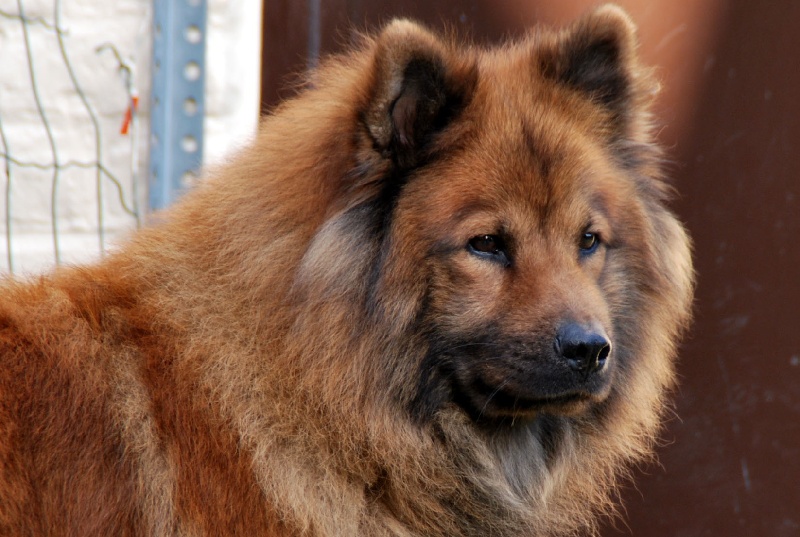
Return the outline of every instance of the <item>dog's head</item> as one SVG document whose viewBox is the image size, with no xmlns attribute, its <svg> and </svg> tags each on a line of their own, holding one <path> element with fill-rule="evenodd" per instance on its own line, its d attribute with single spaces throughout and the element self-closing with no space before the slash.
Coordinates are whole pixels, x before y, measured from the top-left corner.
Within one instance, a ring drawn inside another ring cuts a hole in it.
<svg viewBox="0 0 800 537">
<path fill-rule="evenodd" d="M 620 9 L 602 6 L 562 33 L 534 31 L 521 42 L 495 49 L 456 46 L 407 21 L 392 22 L 372 43 L 367 90 L 358 104 L 353 167 L 343 186 L 342 205 L 317 238 L 317 244 L 343 244 L 348 240 L 365 243 L 362 289 L 370 316 L 428 351 L 413 367 L 417 388 L 405 396 L 414 413 L 427 417 L 445 405 L 457 404 L 478 421 L 529 417 L 541 412 L 576 414 L 604 401 L 648 345 L 638 338 L 664 338 L 645 326 L 654 319 L 653 305 L 668 303 L 677 314 L 662 319 L 673 333 L 685 317 L 691 284 L 685 235 L 663 206 L 665 190 L 649 128 L 649 106 L 657 86 L 637 60 L 634 27 Z"/>
</svg>

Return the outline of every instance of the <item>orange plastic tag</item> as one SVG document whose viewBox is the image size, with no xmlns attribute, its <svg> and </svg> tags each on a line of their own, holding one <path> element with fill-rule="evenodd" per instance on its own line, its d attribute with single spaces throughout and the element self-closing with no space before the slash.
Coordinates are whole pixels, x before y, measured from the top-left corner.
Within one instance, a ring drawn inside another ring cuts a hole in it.
<svg viewBox="0 0 800 537">
<path fill-rule="evenodd" d="M 120 131 L 120 134 L 124 135 L 128 134 L 130 125 L 132 121 L 132 117 L 134 112 L 138 110 L 138 104 L 139 100 L 138 96 L 131 96 L 131 103 L 126 111 Z"/>
</svg>

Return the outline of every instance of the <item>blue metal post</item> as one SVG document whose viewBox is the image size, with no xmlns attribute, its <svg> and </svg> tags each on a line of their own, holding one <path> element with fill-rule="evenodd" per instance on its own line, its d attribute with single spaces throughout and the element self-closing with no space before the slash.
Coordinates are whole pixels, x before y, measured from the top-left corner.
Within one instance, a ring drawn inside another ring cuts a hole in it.
<svg viewBox="0 0 800 537">
<path fill-rule="evenodd" d="M 175 200 L 196 175 L 202 160 L 203 138 L 206 23 L 207 0 L 153 0 L 153 73 L 151 107 L 151 127 L 149 178 L 149 202 L 151 211 L 167 206 Z"/>
</svg>

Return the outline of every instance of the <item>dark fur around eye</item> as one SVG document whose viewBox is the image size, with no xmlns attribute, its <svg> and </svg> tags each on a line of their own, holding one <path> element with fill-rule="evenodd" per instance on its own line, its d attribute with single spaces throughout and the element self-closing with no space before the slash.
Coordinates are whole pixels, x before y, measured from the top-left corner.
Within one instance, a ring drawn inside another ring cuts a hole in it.
<svg viewBox="0 0 800 537">
<path fill-rule="evenodd" d="M 510 266 L 510 261 L 505 242 L 501 236 L 497 235 L 477 235 L 469 240 L 467 246 L 467 250 L 474 255 L 489 260 L 500 263 L 504 266 Z"/>
</svg>

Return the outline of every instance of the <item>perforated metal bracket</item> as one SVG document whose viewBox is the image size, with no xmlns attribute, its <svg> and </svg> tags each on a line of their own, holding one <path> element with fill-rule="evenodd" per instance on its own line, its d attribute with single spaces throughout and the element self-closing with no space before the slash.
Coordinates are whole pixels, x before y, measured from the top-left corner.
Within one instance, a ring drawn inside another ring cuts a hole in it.
<svg viewBox="0 0 800 537">
<path fill-rule="evenodd" d="M 170 205 L 194 179 L 202 160 L 203 148 L 203 136 L 206 26 L 207 0 L 153 0 L 153 74 L 151 108 L 151 141 L 149 175 L 149 203 L 151 211 Z"/>
</svg>

